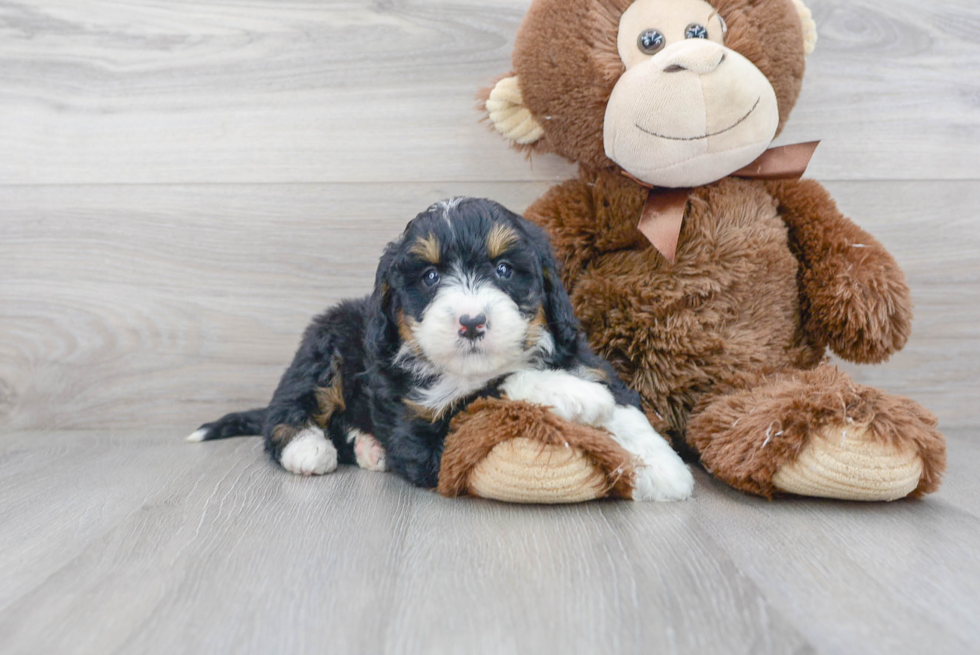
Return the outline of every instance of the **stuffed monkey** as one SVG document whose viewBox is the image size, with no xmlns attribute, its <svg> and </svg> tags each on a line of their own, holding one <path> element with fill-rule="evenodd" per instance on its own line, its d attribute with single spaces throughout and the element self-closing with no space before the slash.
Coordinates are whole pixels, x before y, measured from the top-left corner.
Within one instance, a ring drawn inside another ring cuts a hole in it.
<svg viewBox="0 0 980 655">
<path fill-rule="evenodd" d="M 513 71 L 484 96 L 490 122 L 516 147 L 530 153 L 554 152 L 580 164 L 578 177 L 551 188 L 525 214 L 547 230 L 561 262 L 563 281 L 593 346 L 642 397 L 645 415 L 678 450 L 698 459 L 707 471 L 737 489 L 770 498 L 777 492 L 853 500 L 889 500 L 936 491 L 945 467 L 945 442 L 934 417 L 917 403 L 857 383 L 825 360 L 828 349 L 850 362 L 879 363 L 904 346 L 910 334 L 912 301 L 902 272 L 884 246 L 840 213 L 827 191 L 815 181 L 794 179 L 802 169 L 798 160 L 787 168 L 768 146 L 787 121 L 801 88 L 805 56 L 813 49 L 817 33 L 809 12 L 800 0 L 534 0 L 514 43 Z M 492 442 L 452 476 L 456 492 L 466 487 L 458 471 L 469 468 L 516 430 L 548 429 L 554 443 L 579 426 L 503 420 L 531 409 L 497 401 L 461 416 L 455 438 L 481 441 L 489 425 L 496 429 Z M 615 466 L 604 465 L 602 491 L 615 490 Z"/>
</svg>

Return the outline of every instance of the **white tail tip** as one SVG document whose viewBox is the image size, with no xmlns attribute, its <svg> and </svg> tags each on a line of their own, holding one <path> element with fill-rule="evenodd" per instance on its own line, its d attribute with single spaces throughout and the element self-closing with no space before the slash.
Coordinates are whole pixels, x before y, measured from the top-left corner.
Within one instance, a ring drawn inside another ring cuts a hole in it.
<svg viewBox="0 0 980 655">
<path fill-rule="evenodd" d="M 186 441 L 191 442 L 199 442 L 204 441 L 208 433 L 208 429 L 201 428 L 186 437 Z"/>
</svg>

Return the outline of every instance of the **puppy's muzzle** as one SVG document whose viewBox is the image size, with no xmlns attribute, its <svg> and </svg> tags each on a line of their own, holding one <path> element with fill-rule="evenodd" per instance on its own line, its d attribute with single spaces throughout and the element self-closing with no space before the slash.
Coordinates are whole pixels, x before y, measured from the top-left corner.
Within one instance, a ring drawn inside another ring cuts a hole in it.
<svg viewBox="0 0 980 655">
<path fill-rule="evenodd" d="M 461 315 L 459 319 L 460 327 L 458 332 L 460 336 L 469 340 L 474 341 L 484 337 L 486 330 L 486 317 L 485 313 L 481 313 L 473 318 L 468 314 Z"/>
</svg>

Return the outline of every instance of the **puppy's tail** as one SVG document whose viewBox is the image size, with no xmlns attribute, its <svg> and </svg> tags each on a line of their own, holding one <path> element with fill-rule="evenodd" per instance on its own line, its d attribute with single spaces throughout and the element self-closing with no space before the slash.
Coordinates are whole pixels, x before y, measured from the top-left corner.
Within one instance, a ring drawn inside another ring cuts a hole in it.
<svg viewBox="0 0 980 655">
<path fill-rule="evenodd" d="M 214 422 L 204 424 L 186 438 L 187 441 L 196 442 L 246 435 L 261 435 L 267 412 L 267 408 L 260 408 L 247 411 L 228 414 Z"/>
</svg>

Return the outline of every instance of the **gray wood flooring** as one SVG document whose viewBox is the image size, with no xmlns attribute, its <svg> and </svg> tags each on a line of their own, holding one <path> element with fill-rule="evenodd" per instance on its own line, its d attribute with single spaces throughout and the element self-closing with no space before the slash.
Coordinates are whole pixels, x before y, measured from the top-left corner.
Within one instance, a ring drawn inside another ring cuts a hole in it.
<svg viewBox="0 0 980 655">
<path fill-rule="evenodd" d="M 255 438 L 189 445 L 180 439 L 205 419 L 266 401 L 311 314 L 340 298 L 368 292 L 379 251 L 413 215 L 437 199 L 459 194 L 489 196 L 519 211 L 575 167 L 552 156 L 526 161 L 480 122 L 473 95 L 509 69 L 513 36 L 530 0 L 133 0 L 0 0 L 0 653 L 856 653 L 980 653 L 980 475 L 980 285 L 980 7 L 975 0 L 808 0 L 821 31 L 801 98 L 779 143 L 823 139 L 807 175 L 825 182 L 842 208 L 889 247 L 907 272 L 917 310 L 913 336 L 905 350 L 878 368 L 842 365 L 860 380 L 918 399 L 936 413 L 950 440 L 948 474 L 941 492 L 925 500 L 872 505 L 796 499 L 768 502 L 735 493 L 698 471 L 695 499 L 669 505 L 608 502 L 547 509 L 441 498 L 387 475 L 346 469 L 317 480 L 292 477 L 267 463 Z"/>
<path fill-rule="evenodd" d="M 266 462 L 258 438 L 186 445 L 167 430 L 12 432 L 0 444 L 0 554 L 0 636 L 3 653 L 382 653 L 803 653 L 971 653 L 980 642 L 977 536 L 980 532 L 977 476 L 980 454 L 975 432 L 954 430 L 951 435 L 952 466 L 943 492 L 926 500 L 873 505 L 799 499 L 770 502 L 736 493 L 698 471 L 695 499 L 673 504 L 605 502 L 563 507 L 522 507 L 474 499 L 448 500 L 387 475 L 347 467 L 322 478 L 299 478 Z"/>
</svg>

